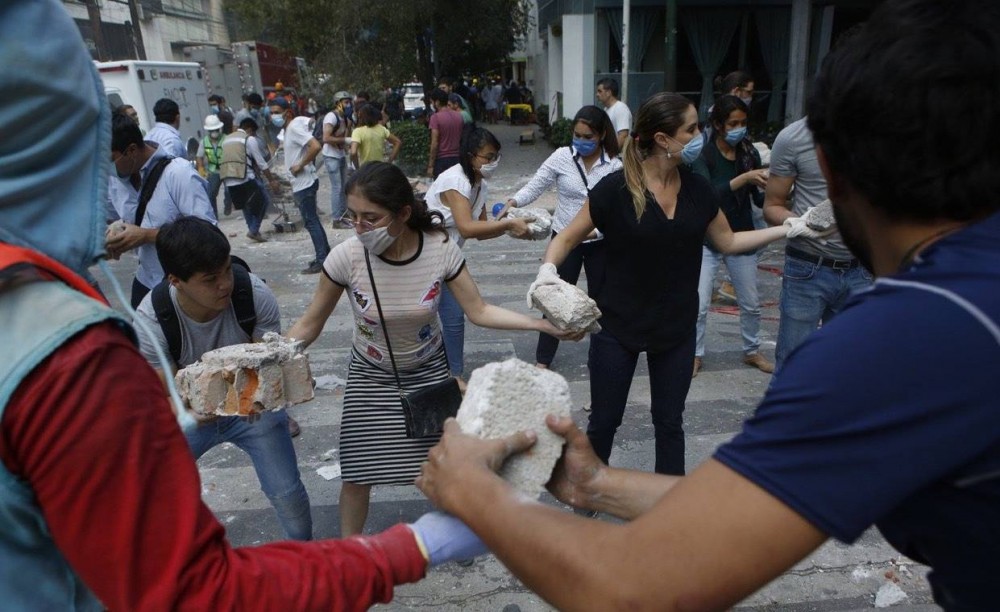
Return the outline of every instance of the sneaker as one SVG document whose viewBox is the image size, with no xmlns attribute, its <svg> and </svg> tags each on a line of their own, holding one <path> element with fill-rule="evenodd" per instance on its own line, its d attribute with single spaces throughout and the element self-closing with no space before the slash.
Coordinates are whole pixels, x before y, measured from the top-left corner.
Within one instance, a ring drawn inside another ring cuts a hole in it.
<svg viewBox="0 0 1000 612">
<path fill-rule="evenodd" d="M 226 203 L 224 206 L 224 215 L 227 216 L 231 215 L 232 211 L 232 208 L 231 203 Z"/>
<path fill-rule="evenodd" d="M 267 238 L 263 237 L 259 232 L 255 233 L 248 232 L 247 237 L 252 240 L 259 243 L 268 242 Z"/>
<path fill-rule="evenodd" d="M 696 356 L 694 359 L 693 366 L 692 379 L 698 375 L 702 367 L 702 358 Z"/>
<path fill-rule="evenodd" d="M 288 416 L 288 424 L 290 437 L 294 438 L 301 434 L 301 428 L 297 421 L 290 416 Z"/>
<path fill-rule="evenodd" d="M 301 274 L 316 274 L 322 271 L 323 267 L 322 262 L 316 261 L 310 263 L 308 267 L 300 271 Z"/>
<path fill-rule="evenodd" d="M 755 353 L 750 355 L 745 355 L 743 359 L 744 364 L 754 367 L 763 372 L 769 374 L 774 372 L 774 364 L 766 359 L 764 356 L 759 353 Z"/>
<path fill-rule="evenodd" d="M 723 298 L 735 302 L 736 300 L 735 290 L 731 282 L 727 281 L 723 281 L 720 285 L 718 289 L 718 294 Z"/>
</svg>

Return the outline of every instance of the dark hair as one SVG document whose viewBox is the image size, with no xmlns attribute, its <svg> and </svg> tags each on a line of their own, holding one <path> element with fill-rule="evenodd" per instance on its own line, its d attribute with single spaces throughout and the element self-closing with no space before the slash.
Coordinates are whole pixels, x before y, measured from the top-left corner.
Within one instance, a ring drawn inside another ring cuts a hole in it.
<svg viewBox="0 0 1000 612">
<path fill-rule="evenodd" d="M 238 126 L 239 128 L 244 130 L 250 128 L 254 130 L 259 129 L 259 125 L 255 119 L 249 116 L 245 116 L 240 122 Z"/>
<path fill-rule="evenodd" d="M 749 107 L 738 96 L 727 94 L 719 97 L 715 103 L 709 117 L 709 124 L 714 130 L 721 131 L 722 135 L 725 136 L 724 126 L 731 113 L 738 110 L 743 112 L 748 115 L 749 113 Z"/>
<path fill-rule="evenodd" d="M 378 124 L 381 118 L 381 112 L 379 108 L 373 104 L 370 103 L 366 103 L 361 105 L 360 109 L 358 111 L 358 119 L 360 120 L 361 124 L 367 127 L 373 127 Z"/>
<path fill-rule="evenodd" d="M 224 109 L 220 109 L 220 110 L 217 116 L 223 125 L 223 133 L 226 134 L 232 133 L 233 129 L 234 117 L 232 113 Z"/>
<path fill-rule="evenodd" d="M 435 88 L 428 94 L 431 100 L 438 103 L 442 105 L 446 105 L 448 101 L 449 94 L 439 89 Z"/>
<path fill-rule="evenodd" d="M 738 70 L 729 73 L 724 77 L 716 77 L 713 82 L 717 93 L 720 95 L 727 95 L 731 93 L 734 88 L 744 88 L 749 84 L 755 81 L 753 77 L 749 72 Z"/>
<path fill-rule="evenodd" d="M 263 105 L 263 99 L 260 94 L 255 92 L 250 92 L 246 97 L 247 104 L 260 106 Z"/>
<path fill-rule="evenodd" d="M 125 113 L 123 109 L 120 108 L 113 111 L 111 119 L 111 150 L 116 152 L 123 153 L 128 146 L 132 144 L 137 144 L 141 149 L 144 145 L 143 136 L 139 127 L 135 120 Z"/>
<path fill-rule="evenodd" d="M 487 145 L 492 145 L 499 152 L 501 148 L 499 140 L 488 130 L 484 128 L 470 126 L 463 131 L 460 143 L 459 156 L 459 162 L 465 175 L 469 180 L 472 185 L 476 184 L 475 171 L 472 166 L 472 159 L 479 150 Z"/>
<path fill-rule="evenodd" d="M 360 99 L 362 99 L 366 101 L 370 101 L 372 99 L 371 98 L 370 94 L 366 91 L 360 91 L 355 94 L 355 100 Z"/>
<path fill-rule="evenodd" d="M 992 0 L 945 2 L 938 0 L 889 0 L 881 4 L 849 44 L 840 44 L 825 58 L 808 102 L 808 125 L 832 172 L 892 218 L 917 221 L 948 220 L 968 221 L 992 214 L 1000 208 L 995 186 L 1000 170 L 1000 150 L 994 138 L 1000 131 L 1000 87 L 1000 4 Z"/>
<path fill-rule="evenodd" d="M 656 133 L 661 132 L 673 137 L 683 124 L 686 111 L 693 106 L 691 100 L 679 94 L 670 92 L 660 92 L 647 99 L 639 108 L 630 137 L 626 139 L 623 156 L 624 174 L 632 199 L 637 219 L 641 218 L 646 206 L 646 190 L 643 178 L 642 162 L 652 151 L 656 145 L 654 138 Z"/>
<path fill-rule="evenodd" d="M 605 152 L 610 157 L 616 157 L 619 152 L 619 147 L 617 137 L 617 133 L 606 112 L 598 107 L 593 105 L 589 105 L 581 108 L 576 114 L 573 120 L 573 126 L 580 121 L 589 127 L 601 136 L 601 145 Z"/>
<path fill-rule="evenodd" d="M 161 98 L 154 104 L 153 111 L 154 117 L 156 122 L 171 123 L 175 120 L 180 113 L 178 104 L 174 101 L 168 98 Z"/>
<path fill-rule="evenodd" d="M 171 274 L 185 282 L 197 273 L 211 273 L 217 271 L 227 263 L 230 253 L 230 244 L 224 233 L 212 223 L 194 216 L 182 216 L 160 227 L 155 242 L 157 255 L 165 274 Z"/>
<path fill-rule="evenodd" d="M 597 81 L 596 85 L 604 88 L 610 91 L 613 97 L 618 98 L 619 92 L 619 85 L 617 80 L 609 77 L 605 77 Z"/>
<path fill-rule="evenodd" d="M 211 94 L 213 95 L 208 96 L 208 100 L 210 103 L 213 102 L 220 102 L 224 99 L 222 97 L 216 94 Z"/>
<path fill-rule="evenodd" d="M 399 167 L 387 162 L 371 161 L 364 164 L 350 176 L 345 187 L 345 194 L 357 194 L 395 215 L 405 206 L 411 206 L 411 214 L 406 224 L 411 229 L 422 232 L 441 232 L 447 241 L 447 232 L 444 228 L 443 215 L 436 211 L 429 211 L 424 201 L 416 199 L 410 181 Z"/>
</svg>

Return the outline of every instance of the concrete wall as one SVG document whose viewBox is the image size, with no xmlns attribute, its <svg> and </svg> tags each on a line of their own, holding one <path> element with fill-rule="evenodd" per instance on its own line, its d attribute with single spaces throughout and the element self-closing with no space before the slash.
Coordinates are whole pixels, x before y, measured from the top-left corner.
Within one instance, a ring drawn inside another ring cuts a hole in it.
<svg viewBox="0 0 1000 612">
<path fill-rule="evenodd" d="M 563 91 L 563 69 L 562 36 L 555 36 L 550 27 L 547 33 L 547 80 L 544 99 L 550 108 L 550 118 L 559 118 L 556 114 L 558 107 L 556 100 L 557 93 Z"/>
<path fill-rule="evenodd" d="M 588 14 L 567 14 L 562 17 L 562 59 L 563 107 L 565 115 L 573 116 L 581 106 L 594 103 L 595 97 L 594 85 L 595 63 L 594 51 L 595 19 L 594 13 Z"/>
</svg>

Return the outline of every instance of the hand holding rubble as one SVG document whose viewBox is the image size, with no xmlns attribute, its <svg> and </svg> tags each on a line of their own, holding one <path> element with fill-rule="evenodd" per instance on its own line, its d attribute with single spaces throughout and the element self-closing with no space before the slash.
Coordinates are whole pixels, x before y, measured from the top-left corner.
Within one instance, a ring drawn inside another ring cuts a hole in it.
<svg viewBox="0 0 1000 612">
<path fill-rule="evenodd" d="M 804 217 L 790 217 L 784 220 L 783 224 L 787 229 L 786 238 L 795 238 L 799 237 L 817 240 L 824 244 L 823 237 L 835 230 L 818 231 L 810 227 L 807 223 L 807 219 Z"/>
<path fill-rule="evenodd" d="M 431 567 L 451 561 L 471 559 L 488 553 L 489 551 L 485 544 L 460 520 L 451 515 L 437 511 L 422 515 L 415 523 L 407 525 L 414 533 Z"/>
<path fill-rule="evenodd" d="M 602 476 L 607 467 L 596 455 L 586 435 L 578 428 L 570 417 L 557 417 L 549 414 L 545 422 L 552 432 L 566 439 L 566 444 L 562 456 L 558 462 L 546 487 L 552 495 L 562 502 L 581 509 L 592 509 L 590 502 L 596 494 L 594 485 Z"/>
<path fill-rule="evenodd" d="M 533 308 L 532 295 L 538 287 L 549 285 L 557 285 L 564 282 L 559 276 L 555 265 L 551 263 L 543 263 L 540 267 L 535 281 L 529 287 L 526 298 L 528 309 Z"/>
</svg>

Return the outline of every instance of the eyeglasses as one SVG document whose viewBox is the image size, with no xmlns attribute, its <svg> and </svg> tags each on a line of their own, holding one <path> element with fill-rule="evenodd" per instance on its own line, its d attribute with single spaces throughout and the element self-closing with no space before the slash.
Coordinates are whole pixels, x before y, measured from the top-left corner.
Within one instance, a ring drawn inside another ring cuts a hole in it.
<svg viewBox="0 0 1000 612">
<path fill-rule="evenodd" d="M 360 229 L 361 233 L 367 232 L 373 230 L 376 226 L 392 216 L 391 214 L 386 215 L 381 218 L 374 221 L 359 220 L 354 216 L 349 213 L 342 216 L 341 223 L 351 229 Z"/>
<path fill-rule="evenodd" d="M 496 153 L 489 155 L 482 155 L 478 153 L 475 153 L 474 156 L 487 161 L 487 163 L 499 162 L 501 158 L 500 153 Z"/>
</svg>

